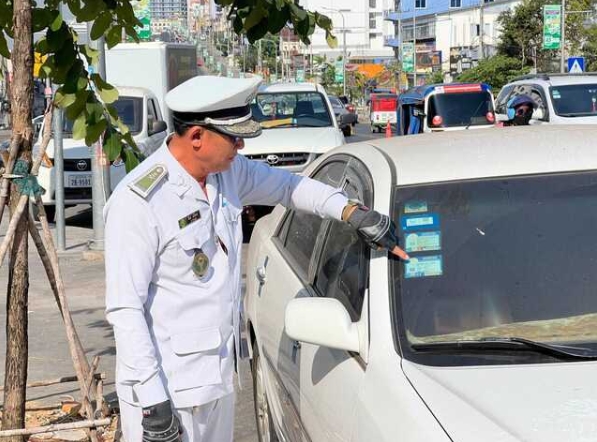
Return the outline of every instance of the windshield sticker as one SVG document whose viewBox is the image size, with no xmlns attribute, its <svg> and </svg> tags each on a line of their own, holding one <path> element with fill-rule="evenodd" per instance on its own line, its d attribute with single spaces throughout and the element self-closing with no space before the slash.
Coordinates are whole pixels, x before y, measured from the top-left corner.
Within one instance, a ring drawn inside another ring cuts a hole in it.
<svg viewBox="0 0 597 442">
<path fill-rule="evenodd" d="M 416 232 L 405 234 L 405 252 L 417 252 L 436 251 L 441 250 L 441 232 L 437 231 L 430 232 Z"/>
<path fill-rule="evenodd" d="M 409 201 L 411 202 L 406 202 L 404 206 L 404 213 L 408 214 L 411 213 L 423 213 L 428 211 L 428 205 L 426 201 Z"/>
<path fill-rule="evenodd" d="M 443 262 L 441 255 L 432 255 L 434 256 L 411 257 L 409 261 L 405 262 L 404 278 L 413 278 L 426 277 L 439 276 L 443 274 Z"/>
<path fill-rule="evenodd" d="M 556 99 L 560 99 L 561 97 L 561 95 L 559 91 L 557 90 L 553 90 L 552 93 L 553 98 Z"/>
<path fill-rule="evenodd" d="M 439 215 L 435 214 L 430 214 L 426 215 L 421 215 L 405 216 L 401 217 L 401 227 L 403 231 L 412 230 L 427 230 L 437 228 L 439 228 Z"/>
</svg>

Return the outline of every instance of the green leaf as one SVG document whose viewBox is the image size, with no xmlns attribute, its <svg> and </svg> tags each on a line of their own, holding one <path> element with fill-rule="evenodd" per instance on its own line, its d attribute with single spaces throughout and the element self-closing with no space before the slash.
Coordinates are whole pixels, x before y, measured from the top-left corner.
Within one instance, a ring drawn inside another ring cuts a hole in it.
<svg viewBox="0 0 597 442">
<path fill-rule="evenodd" d="M 243 22 L 241 17 L 237 14 L 234 19 L 233 22 L 233 29 L 236 34 L 240 34 L 242 32 L 243 28 Z"/>
<path fill-rule="evenodd" d="M 260 7 L 256 7 L 251 9 L 251 10 L 244 22 L 244 30 L 248 30 L 252 28 L 261 22 L 263 18 L 267 16 L 267 11 Z"/>
<path fill-rule="evenodd" d="M 294 3 L 291 3 L 290 6 L 291 19 L 298 21 L 301 21 L 307 18 L 307 12 L 301 7 Z"/>
<path fill-rule="evenodd" d="M 318 26 L 323 29 L 327 30 L 331 30 L 332 26 L 332 22 L 330 18 L 325 15 L 324 15 L 317 12 L 315 14 L 315 19 L 317 26 Z"/>
<path fill-rule="evenodd" d="M 57 50 L 54 55 L 54 59 L 57 66 L 68 70 L 71 68 L 77 59 L 77 53 L 73 45 L 73 40 L 67 40 L 64 44 L 61 49 Z"/>
<path fill-rule="evenodd" d="M 87 126 L 87 130 L 85 138 L 85 143 L 89 146 L 99 140 L 100 136 L 104 133 L 108 126 L 107 121 L 105 117 L 94 124 Z"/>
<path fill-rule="evenodd" d="M 33 8 L 32 11 L 32 32 L 39 32 L 47 28 L 52 22 L 54 18 L 50 10 L 43 8 Z"/>
<path fill-rule="evenodd" d="M 71 105 L 66 108 L 65 115 L 69 120 L 73 121 L 77 119 L 86 108 L 87 100 L 91 92 L 87 90 L 79 90 L 76 94 L 76 99 Z"/>
<path fill-rule="evenodd" d="M 79 9 L 77 13 L 71 10 L 75 15 L 79 22 L 85 22 L 94 20 L 105 8 L 105 4 L 103 1 L 93 0 L 83 0 L 83 6 Z"/>
<path fill-rule="evenodd" d="M 54 20 L 50 23 L 50 28 L 52 31 L 56 31 L 59 30 L 62 25 L 63 21 L 62 15 L 57 11 L 55 11 L 56 13 Z"/>
<path fill-rule="evenodd" d="M 119 119 L 118 119 L 116 124 L 120 132 L 123 136 L 129 134 L 130 132 L 129 128 Z"/>
<path fill-rule="evenodd" d="M 247 37 L 250 43 L 253 43 L 262 38 L 268 33 L 269 27 L 267 18 L 264 19 L 247 31 Z"/>
<path fill-rule="evenodd" d="M 328 31 L 327 33 L 326 31 L 326 40 L 329 47 L 333 49 L 337 47 L 338 45 L 338 41 L 336 37 Z"/>
<path fill-rule="evenodd" d="M 273 34 L 278 34 L 284 27 L 287 23 L 290 17 L 290 14 L 288 8 L 284 8 L 280 10 L 274 8 L 270 11 L 268 19 L 269 27 L 269 32 Z"/>
<path fill-rule="evenodd" d="M 56 91 L 54 98 L 54 102 L 57 107 L 65 108 L 73 104 L 76 100 L 76 95 L 73 93 L 65 93 L 62 87 Z"/>
<path fill-rule="evenodd" d="M 122 149 L 122 144 L 117 132 L 114 131 L 109 128 L 105 133 L 103 143 L 103 149 L 110 162 L 115 161 L 121 153 Z"/>
<path fill-rule="evenodd" d="M 128 148 L 124 148 L 126 149 L 123 149 L 124 155 L 124 159 L 126 171 L 128 173 L 131 171 L 140 164 L 139 160 L 133 150 Z"/>
<path fill-rule="evenodd" d="M 95 124 L 105 118 L 103 114 L 104 112 L 104 107 L 101 103 L 97 102 L 87 102 L 86 109 L 88 116 L 87 120 L 89 124 Z"/>
<path fill-rule="evenodd" d="M 48 47 L 48 49 L 50 52 L 59 50 L 64 44 L 67 40 L 72 38 L 67 26 L 63 23 L 61 27 L 56 31 L 51 30 L 53 29 L 48 29 L 46 36 Z"/>
<path fill-rule="evenodd" d="M 137 43 L 141 42 L 140 41 L 140 39 L 136 30 L 135 27 L 134 27 L 130 25 L 125 25 L 124 27 L 126 34 L 132 38 Z"/>
<path fill-rule="evenodd" d="M 6 39 L 2 30 L 0 30 L 0 56 L 1 56 L 8 59 L 11 55 L 9 50 L 8 47 Z"/>
<path fill-rule="evenodd" d="M 73 127 L 73 139 L 77 140 L 86 138 L 87 124 L 86 117 L 86 113 L 82 113 L 74 122 Z"/>
<path fill-rule="evenodd" d="M 109 104 L 105 104 L 105 108 L 107 111 L 111 121 L 112 125 L 117 125 L 119 117 L 118 113 L 116 109 L 113 105 Z"/>
<path fill-rule="evenodd" d="M 122 134 L 122 138 L 126 143 L 137 151 L 138 151 L 138 148 L 135 141 L 132 136 L 132 135 L 129 130 L 126 134 Z"/>
<path fill-rule="evenodd" d="M 113 18 L 111 12 L 104 11 L 95 19 L 91 31 L 90 36 L 92 40 L 96 40 L 103 36 L 112 23 Z"/>
<path fill-rule="evenodd" d="M 66 2 L 70 11 L 77 17 L 80 13 L 81 9 L 81 5 L 80 0 L 66 0 Z"/>
<path fill-rule="evenodd" d="M 96 65 L 98 64 L 99 56 L 99 51 L 91 48 L 87 45 L 78 45 L 79 49 L 79 51 L 83 54 L 86 59 L 87 63 L 91 65 Z"/>
<path fill-rule="evenodd" d="M 47 41 L 45 37 L 42 38 L 36 42 L 34 47 L 36 52 L 41 53 L 39 54 L 45 55 L 49 53 L 48 45 Z"/>
<path fill-rule="evenodd" d="M 119 94 L 116 88 L 103 80 L 97 73 L 96 73 L 91 75 L 91 79 L 95 86 L 103 102 L 109 104 L 115 102 L 118 98 Z"/>
<path fill-rule="evenodd" d="M 118 25 L 113 25 L 107 33 L 105 37 L 108 48 L 109 49 L 113 48 L 115 46 L 119 43 L 120 43 L 122 36 L 122 26 Z"/>
</svg>

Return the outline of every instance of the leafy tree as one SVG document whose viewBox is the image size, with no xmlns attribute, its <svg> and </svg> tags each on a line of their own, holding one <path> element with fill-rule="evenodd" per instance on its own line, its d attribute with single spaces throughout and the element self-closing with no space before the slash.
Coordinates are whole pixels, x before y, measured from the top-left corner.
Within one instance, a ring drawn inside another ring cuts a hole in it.
<svg viewBox="0 0 597 442">
<path fill-rule="evenodd" d="M 441 71 L 437 71 L 432 73 L 428 80 L 428 83 L 433 84 L 445 83 L 444 82 L 444 73 Z"/>
<path fill-rule="evenodd" d="M 593 25 L 587 29 L 586 34 L 586 39 L 583 45 L 583 53 L 587 60 L 587 71 L 596 72 L 597 70 L 597 25 Z"/>
<path fill-rule="evenodd" d="M 8 168 L 16 160 L 29 171 L 31 167 L 33 136 L 32 117 L 33 79 L 33 50 L 47 57 L 41 68 L 41 76 L 59 86 L 52 104 L 65 110 L 66 117 L 74 122 L 73 135 L 91 145 L 103 137 L 103 149 L 108 159 L 113 160 L 120 156 L 129 170 L 138 163 L 134 140 L 112 105 L 118 98 L 117 90 L 98 75 L 89 73 L 84 62 L 97 65 L 98 53 L 79 41 L 76 33 L 63 19 L 61 10 L 68 8 L 78 22 L 94 22 L 89 36 L 93 41 L 104 35 L 109 49 L 119 43 L 123 33 L 138 42 L 136 27 L 142 25 L 133 12 L 130 0 L 47 0 L 40 2 L 29 0 L 0 0 L 0 56 L 12 59 L 13 77 L 11 88 L 12 135 Z M 28 234 L 28 214 L 21 212 L 17 219 L 16 229 L 10 252 L 11 265 L 7 294 L 7 349 L 2 429 L 24 428 L 25 390 L 27 374 Z M 276 34 L 288 23 L 304 43 L 308 44 L 316 26 L 324 28 L 329 46 L 337 46 L 337 41 L 332 32 L 332 21 L 322 14 L 305 10 L 296 0 L 214 0 L 218 5 L 227 7 L 236 34 L 245 33 L 251 44 L 269 33 Z M 16 183 L 10 183 L 10 214 L 15 218 L 21 195 Z M 23 436 L 7 437 L 8 442 L 22 442 Z M 8 50 L 7 36 L 14 40 L 12 53 Z M 33 35 L 39 32 L 44 36 L 33 45 Z"/>
<path fill-rule="evenodd" d="M 503 86 L 517 76 L 523 75 L 529 72 L 529 67 L 520 67 L 520 61 L 515 58 L 509 57 L 502 55 L 492 57 L 482 60 L 477 66 L 462 73 L 456 80 L 460 82 L 483 82 L 489 84 L 495 91 L 499 91 Z"/>
<path fill-rule="evenodd" d="M 501 39 L 498 45 L 498 54 L 519 59 L 521 66 L 532 65 L 536 62 L 538 70 L 548 71 L 553 69 L 553 61 L 559 59 L 559 51 L 547 50 L 542 50 L 543 34 L 543 7 L 547 4 L 558 4 L 558 0 L 524 0 L 515 9 L 505 11 L 498 17 L 498 23 L 502 30 Z M 586 29 L 584 23 L 584 14 L 570 13 L 566 15 L 566 38 L 567 52 L 571 54 L 578 53 L 586 36 Z M 593 9 L 596 4 L 595 0 L 568 0 L 566 4 L 566 11 L 587 11 Z"/>
</svg>

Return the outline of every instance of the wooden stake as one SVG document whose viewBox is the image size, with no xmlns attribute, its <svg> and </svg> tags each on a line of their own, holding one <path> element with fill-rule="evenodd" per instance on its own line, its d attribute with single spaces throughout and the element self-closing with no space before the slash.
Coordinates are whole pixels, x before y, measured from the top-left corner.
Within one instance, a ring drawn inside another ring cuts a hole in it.
<svg viewBox="0 0 597 442">
<path fill-rule="evenodd" d="M 25 388 L 32 388 L 49 386 L 58 384 L 62 383 L 77 382 L 77 376 L 68 376 L 47 380 L 45 380 L 28 383 Z M 104 373 L 95 373 L 93 378 L 97 381 L 103 380 L 106 377 Z M 0 386 L 0 391 L 2 391 L 4 387 Z"/>
<path fill-rule="evenodd" d="M 107 426 L 111 423 L 111 418 L 103 418 L 105 419 L 92 420 L 88 420 L 68 423 L 48 425 L 47 426 L 35 427 L 23 429 L 8 430 L 0 431 L 0 438 L 14 436 L 25 436 L 35 434 L 72 429 L 93 428 L 103 426 Z"/>
</svg>

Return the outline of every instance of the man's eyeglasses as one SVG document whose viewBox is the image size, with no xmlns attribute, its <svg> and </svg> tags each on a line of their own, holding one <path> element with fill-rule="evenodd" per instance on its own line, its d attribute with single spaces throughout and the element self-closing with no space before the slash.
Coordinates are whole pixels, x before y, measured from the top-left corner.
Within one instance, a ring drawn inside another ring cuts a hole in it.
<svg viewBox="0 0 597 442">
<path fill-rule="evenodd" d="M 516 112 L 515 112 L 517 116 L 524 116 L 529 114 L 532 113 L 532 108 L 524 106 L 516 109 Z"/>
</svg>

